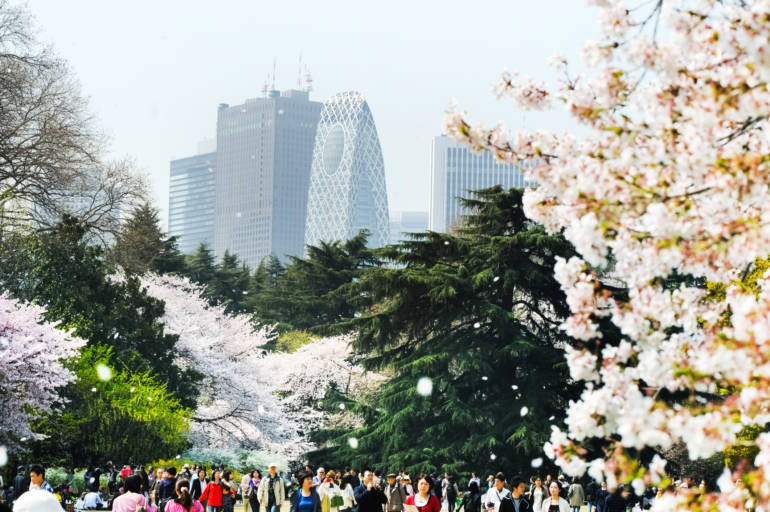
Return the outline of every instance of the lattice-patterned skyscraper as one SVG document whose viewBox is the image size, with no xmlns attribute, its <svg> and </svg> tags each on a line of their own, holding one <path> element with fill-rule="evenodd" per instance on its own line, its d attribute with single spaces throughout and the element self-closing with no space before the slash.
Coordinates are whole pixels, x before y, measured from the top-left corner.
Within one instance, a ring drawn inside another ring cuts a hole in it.
<svg viewBox="0 0 770 512">
<path fill-rule="evenodd" d="M 322 241 L 346 240 L 354 236 L 362 229 L 370 230 L 369 245 L 375 248 L 388 244 L 389 230 L 388 203 L 383 159 L 378 135 L 370 109 L 363 96 L 356 92 L 344 92 L 329 98 L 323 105 L 315 140 L 308 198 L 305 237 L 305 245 L 316 245 Z"/>
</svg>

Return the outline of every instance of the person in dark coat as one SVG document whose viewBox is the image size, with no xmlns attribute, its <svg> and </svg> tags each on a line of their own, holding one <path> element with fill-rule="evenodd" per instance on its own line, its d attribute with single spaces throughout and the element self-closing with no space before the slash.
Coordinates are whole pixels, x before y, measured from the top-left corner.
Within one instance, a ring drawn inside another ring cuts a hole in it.
<svg viewBox="0 0 770 512">
<path fill-rule="evenodd" d="M 471 481 L 468 488 L 468 492 L 464 494 L 461 504 L 457 512 L 460 512 L 461 508 L 465 512 L 480 512 L 482 500 L 478 484 L 476 481 Z"/>
<path fill-rule="evenodd" d="M 588 508 L 588 512 L 592 512 L 592 508 L 597 506 L 597 495 L 599 488 L 595 481 L 591 480 L 587 485 L 585 491 L 585 496 Z"/>
<path fill-rule="evenodd" d="M 627 499 L 629 495 L 628 490 L 621 485 L 616 491 L 607 497 L 605 512 L 626 512 L 628 503 Z"/>
<path fill-rule="evenodd" d="M 362 484 L 354 491 L 355 498 L 358 505 L 358 512 L 382 512 L 382 505 L 387 504 L 387 498 L 381 488 L 378 481 L 375 481 L 373 473 L 366 470 Z"/>
<path fill-rule="evenodd" d="M 602 482 L 601 485 L 596 494 L 596 504 L 597 512 L 606 512 L 606 502 L 609 495 L 606 482 Z"/>
<path fill-rule="evenodd" d="M 24 466 L 18 466 L 17 471 L 17 475 L 14 477 L 13 484 L 14 489 L 12 502 L 19 498 L 22 494 L 28 490 L 29 486 L 29 481 L 26 476 L 26 471 Z"/>
</svg>

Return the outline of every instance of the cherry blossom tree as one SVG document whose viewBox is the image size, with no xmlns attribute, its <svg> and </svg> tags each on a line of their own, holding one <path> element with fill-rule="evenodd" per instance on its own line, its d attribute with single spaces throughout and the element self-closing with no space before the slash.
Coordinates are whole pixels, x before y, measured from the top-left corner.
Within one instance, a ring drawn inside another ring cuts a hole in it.
<svg viewBox="0 0 770 512">
<path fill-rule="evenodd" d="M 561 104 L 585 128 L 581 136 L 541 132 L 508 134 L 502 125 L 490 129 L 467 123 L 465 113 L 449 109 L 444 130 L 477 151 L 488 150 L 506 162 L 531 161 L 530 176 L 539 185 L 525 195 L 526 214 L 552 232 L 563 231 L 582 257 L 556 263 L 555 274 L 566 293 L 572 314 L 562 327 L 584 346 L 566 348 L 571 377 L 586 382 L 581 399 L 570 406 L 566 416 L 566 433 L 555 427 L 545 451 L 567 472 L 607 480 L 611 489 L 625 481 L 638 490 L 649 484 L 666 485 L 664 458 L 640 456 L 651 451 L 662 453 L 675 444 L 684 443 L 691 459 L 705 458 L 734 444 L 744 427 L 770 422 L 770 273 L 765 273 L 753 290 L 741 285 L 757 256 L 766 257 L 770 244 L 770 151 L 768 116 L 770 112 L 770 2 L 766 0 L 657 0 L 653 1 L 589 0 L 598 10 L 600 38 L 586 43 L 581 56 L 589 71 L 574 77 L 561 56 L 551 59 L 562 78 L 553 87 L 514 73 L 504 73 L 495 93 L 511 98 L 520 110 L 544 110 Z M 719 495 L 692 489 L 656 499 L 655 510 L 770 510 L 770 434 L 764 432 L 755 440 L 760 452 L 749 464 L 731 475 L 727 469 L 719 481 Z M 599 323 L 609 321 L 621 331 L 624 340 L 613 346 L 603 339 Z M 725 285 L 725 300 L 713 300 L 703 281 Z M 606 284 L 606 275 L 623 284 L 623 294 Z M 604 447 L 597 458 L 596 445 Z"/>
<path fill-rule="evenodd" d="M 64 360 L 77 356 L 85 341 L 72 335 L 66 331 L 58 328 L 57 323 L 43 321 L 44 308 L 19 302 L 5 293 L 0 296 L 0 409 L 3 413 L 0 417 L 0 444 L 12 450 L 26 439 L 40 439 L 44 437 L 32 430 L 30 422 L 42 414 L 49 412 L 62 401 L 57 389 L 75 380 L 74 376 L 63 364 Z"/>
<path fill-rule="evenodd" d="M 168 275 L 147 274 L 141 279 L 149 294 L 166 302 L 166 311 L 163 320 L 168 331 L 179 335 L 177 346 L 179 362 L 190 366 L 204 375 L 201 381 L 189 383 L 203 390 L 192 423 L 191 439 L 195 449 L 216 448 L 257 448 L 289 458 L 296 457 L 312 447 L 305 436 L 311 428 L 319 425 L 324 416 L 316 405 L 330 385 L 351 389 L 364 378 L 362 370 L 348 362 L 349 348 L 346 338 L 329 338 L 317 340 L 291 354 L 268 353 L 263 346 L 275 336 L 270 326 L 256 326 L 248 315 L 229 315 L 221 305 L 211 306 L 202 296 L 203 288 L 185 278 Z"/>
</svg>

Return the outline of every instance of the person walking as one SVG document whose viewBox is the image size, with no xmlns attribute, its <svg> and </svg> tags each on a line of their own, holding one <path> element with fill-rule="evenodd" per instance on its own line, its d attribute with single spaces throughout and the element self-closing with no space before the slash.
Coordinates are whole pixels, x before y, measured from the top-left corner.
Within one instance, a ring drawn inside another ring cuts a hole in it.
<svg viewBox="0 0 770 512">
<path fill-rule="evenodd" d="M 250 512 L 251 507 L 250 504 L 250 498 L 252 486 L 251 485 L 251 481 L 254 474 L 254 470 L 248 473 L 243 475 L 240 486 L 241 490 L 242 501 L 243 507 L 243 512 Z"/>
<path fill-rule="evenodd" d="M 223 487 L 221 483 L 221 474 L 217 471 L 213 471 L 211 481 L 206 486 L 198 501 L 202 503 L 207 502 L 207 512 L 222 512 Z"/>
<path fill-rule="evenodd" d="M 358 505 L 358 512 L 382 512 L 382 505 L 387 504 L 387 499 L 380 486 L 379 480 L 375 478 L 373 472 L 365 471 L 363 477 L 363 482 L 355 491 L 355 498 Z"/>
<path fill-rule="evenodd" d="M 253 512 L 260 512 L 260 505 L 259 500 L 258 491 L 261 481 L 261 475 L 260 471 L 256 470 L 252 472 L 252 477 L 249 484 L 251 488 L 249 496 L 249 501 L 252 511 Z"/>
<path fill-rule="evenodd" d="M 500 512 L 532 512 L 531 504 L 525 495 L 526 489 L 526 484 L 525 480 L 519 477 L 514 477 L 511 484 L 512 489 L 511 496 L 512 497 L 503 499 L 500 505 Z"/>
<path fill-rule="evenodd" d="M 340 508 L 344 505 L 344 501 L 341 495 L 341 490 L 334 480 L 335 474 L 333 471 L 329 471 L 324 482 L 315 488 L 321 500 L 321 508 L 322 512 L 339 512 Z"/>
<path fill-rule="evenodd" d="M 606 503 L 609 493 L 607 489 L 607 484 L 604 480 L 596 494 L 596 504 L 597 512 L 606 512 Z"/>
<path fill-rule="evenodd" d="M 540 512 L 542 507 L 543 500 L 547 497 L 547 493 L 546 489 L 543 485 L 542 477 L 536 477 L 534 485 L 530 493 L 534 512 Z"/>
<path fill-rule="evenodd" d="M 232 478 L 233 471 L 229 470 L 225 470 L 222 476 L 221 483 L 223 487 L 223 495 L 222 504 L 223 512 L 234 512 L 235 497 L 238 489 L 238 485 Z"/>
<path fill-rule="evenodd" d="M 343 499 L 343 506 L 340 512 L 352 512 L 354 508 L 357 504 L 355 500 L 354 483 L 354 476 L 349 473 L 344 475 L 341 482 L 341 491 Z"/>
<path fill-rule="evenodd" d="M 585 495 L 584 490 L 581 484 L 575 478 L 569 488 L 567 496 L 571 507 L 573 512 L 579 512 L 585 500 Z"/>
<path fill-rule="evenodd" d="M 206 471 L 203 469 L 199 469 L 197 473 L 197 478 L 193 479 L 191 483 L 191 494 L 194 500 L 198 500 L 202 494 L 208 482 L 206 475 Z"/>
<path fill-rule="evenodd" d="M 495 508 L 493 512 L 499 512 L 500 503 L 505 499 L 511 497 L 510 491 L 504 487 L 505 483 L 505 477 L 502 472 L 498 472 L 494 477 L 494 482 L 493 487 L 489 489 L 484 500 L 488 503 L 494 503 Z"/>
<path fill-rule="evenodd" d="M 445 478 L 442 482 L 442 500 L 446 501 L 448 512 L 454 512 L 456 505 L 457 497 L 459 494 L 459 489 L 455 481 L 454 476 L 447 473 L 445 473 Z"/>
<path fill-rule="evenodd" d="M 134 474 L 127 477 L 123 482 L 124 493 L 113 500 L 112 507 L 113 512 L 134 512 L 138 509 L 144 508 L 145 512 L 156 512 L 159 508 L 153 503 L 149 503 L 142 493 L 142 478 L 138 475 Z"/>
<path fill-rule="evenodd" d="M 269 467 L 269 473 L 261 482 L 258 492 L 260 505 L 266 508 L 264 512 L 280 512 L 280 508 L 283 502 L 286 501 L 284 484 L 277 472 L 277 464 L 271 463 Z M 312 481 L 312 473 L 311 478 Z"/>
<path fill-rule="evenodd" d="M 426 475 L 423 475 L 417 479 L 417 493 L 407 498 L 406 505 L 411 505 L 416 507 L 419 512 L 440 512 L 441 506 L 439 499 L 435 495 L 431 493 L 433 482 L 432 478 Z"/>
<path fill-rule="evenodd" d="M 586 498 L 587 506 L 587 512 L 592 512 L 592 508 L 596 507 L 597 495 L 599 488 L 595 481 L 592 479 L 587 485 L 585 489 Z"/>
<path fill-rule="evenodd" d="M 175 490 L 177 481 L 176 476 L 177 469 L 173 466 L 168 466 L 165 470 L 162 481 L 158 485 L 158 489 L 156 499 L 159 508 L 159 512 L 164 512 L 166 503 L 172 500 L 177 495 Z"/>
<path fill-rule="evenodd" d="M 165 512 L 203 512 L 203 507 L 200 502 L 196 501 L 192 498 L 189 481 L 185 479 L 179 479 L 176 483 L 175 490 L 177 497 L 168 503 L 166 506 Z"/>
<path fill-rule="evenodd" d="M 313 476 L 311 472 L 305 471 L 301 471 L 297 477 L 299 487 L 292 497 L 290 504 L 290 512 L 321 512 L 321 501 L 319 496 L 313 486 Z"/>
<path fill-rule="evenodd" d="M 471 480 L 469 484 L 468 491 L 463 497 L 458 511 L 463 510 L 466 512 L 480 512 L 482 502 L 479 484 L 476 480 Z"/>
<path fill-rule="evenodd" d="M 554 481 L 550 484 L 549 491 L 550 495 L 543 501 L 540 512 L 571 512 L 569 503 L 564 498 L 560 497 L 560 492 L 561 488 L 558 482 Z"/>
<path fill-rule="evenodd" d="M 385 510 L 387 512 L 399 512 L 403 511 L 407 496 L 405 488 L 401 485 L 396 483 L 396 476 L 394 472 L 387 475 L 387 485 L 384 491 L 387 500 Z"/>
</svg>

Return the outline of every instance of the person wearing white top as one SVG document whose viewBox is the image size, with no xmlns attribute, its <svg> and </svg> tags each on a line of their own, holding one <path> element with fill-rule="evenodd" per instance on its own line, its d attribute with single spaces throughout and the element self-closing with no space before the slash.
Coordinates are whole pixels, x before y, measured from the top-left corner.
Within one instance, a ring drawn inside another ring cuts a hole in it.
<svg viewBox="0 0 770 512">
<path fill-rule="evenodd" d="M 318 495 L 321 500 L 323 510 L 326 510 L 326 500 L 328 500 L 330 512 L 339 512 L 340 507 L 330 507 L 331 499 L 335 496 L 342 496 L 340 489 L 334 482 L 328 479 L 321 483 L 316 487 Z"/>
<path fill-rule="evenodd" d="M 552 482 L 549 489 L 550 495 L 548 498 L 544 499 L 540 510 L 534 512 L 571 512 L 569 503 L 563 498 L 559 497 L 560 487 L 557 482 Z"/>
<path fill-rule="evenodd" d="M 500 503 L 507 497 L 511 498 L 511 492 L 504 487 L 505 481 L 505 476 L 500 472 L 494 476 L 494 485 L 487 492 L 483 501 L 485 504 L 492 503 L 494 504 L 494 512 L 499 512 Z"/>
</svg>

